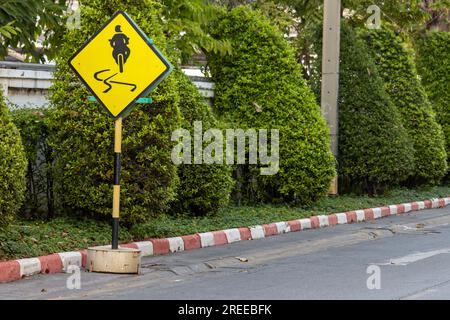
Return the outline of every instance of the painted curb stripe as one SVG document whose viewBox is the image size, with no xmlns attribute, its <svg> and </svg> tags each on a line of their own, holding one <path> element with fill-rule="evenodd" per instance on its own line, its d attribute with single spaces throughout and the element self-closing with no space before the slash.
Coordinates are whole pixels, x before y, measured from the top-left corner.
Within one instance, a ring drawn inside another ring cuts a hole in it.
<svg viewBox="0 0 450 320">
<path fill-rule="evenodd" d="M 439 208 L 440 204 L 440 199 L 432 199 L 432 208 Z"/>
<path fill-rule="evenodd" d="M 37 258 L 29 258 L 27 259 L 23 259 L 15 260 L 19 262 L 20 268 L 20 276 L 22 277 L 26 276 L 30 276 L 41 272 L 41 264 L 39 259 Z"/>
<path fill-rule="evenodd" d="M 62 253 L 58 253 L 62 263 L 62 272 L 68 272 L 68 267 L 72 265 L 74 265 L 80 267 L 82 266 L 82 256 L 81 252 L 66 252 Z"/>
<path fill-rule="evenodd" d="M 365 220 L 365 214 L 364 210 L 356 210 L 355 212 L 357 219 L 356 223 L 357 222 L 361 222 Z"/>
<path fill-rule="evenodd" d="M 290 232 L 295 232 L 300 231 L 302 227 L 301 226 L 301 222 L 300 224 L 299 220 L 290 220 L 292 221 L 288 221 L 289 226 L 290 230 Z"/>
<path fill-rule="evenodd" d="M 251 227 L 250 228 L 251 237 L 254 241 L 256 239 L 260 239 L 265 237 L 264 228 L 261 226 L 253 226 Z"/>
<path fill-rule="evenodd" d="M 381 209 L 381 213 L 382 217 L 388 216 L 390 215 L 390 211 L 389 207 L 385 206 L 380 208 Z"/>
<path fill-rule="evenodd" d="M 422 201 L 418 201 L 420 202 L 417 202 L 419 206 L 419 210 L 424 210 L 425 208 L 425 203 Z"/>
<path fill-rule="evenodd" d="M 279 222 L 275 223 L 277 230 L 278 234 L 281 234 L 290 232 L 290 226 L 288 222 Z"/>
<path fill-rule="evenodd" d="M 365 209 L 363 210 L 364 214 L 364 220 L 367 221 L 372 220 L 374 219 L 373 210 L 373 209 L 369 208 L 371 209 Z"/>
<path fill-rule="evenodd" d="M 240 229 L 234 228 L 236 229 L 231 229 L 223 230 L 223 232 L 225 233 L 227 240 L 228 245 L 230 243 L 241 241 L 241 236 L 239 230 Z"/>
<path fill-rule="evenodd" d="M 184 243 L 184 250 L 189 250 L 201 248 L 201 240 L 199 235 L 197 234 L 193 234 L 195 235 L 189 235 L 183 236 L 181 237 Z"/>
<path fill-rule="evenodd" d="M 184 242 L 182 238 L 180 237 L 173 237 L 171 238 L 167 238 L 167 240 L 169 244 L 169 251 L 172 253 L 180 251 L 184 251 Z"/>
<path fill-rule="evenodd" d="M 214 239 L 214 245 L 217 246 L 219 245 L 223 245 L 227 244 L 227 237 L 224 231 L 214 231 L 212 232 Z"/>
<path fill-rule="evenodd" d="M 241 228 L 237 228 L 239 229 L 241 241 L 252 240 L 252 236 L 249 228 L 243 227 Z"/>
<path fill-rule="evenodd" d="M 397 206 L 397 214 L 400 214 L 405 213 L 405 208 L 403 204 L 399 204 L 395 206 Z"/>
<path fill-rule="evenodd" d="M 372 209 L 373 217 L 374 219 L 378 219 L 382 217 L 381 212 L 381 208 L 374 208 Z"/>
<path fill-rule="evenodd" d="M 136 242 L 134 243 L 138 246 L 137 247 L 141 252 L 141 257 L 144 256 L 151 256 L 154 254 L 153 251 L 153 243 L 150 241 L 143 241 L 141 242 Z"/>
<path fill-rule="evenodd" d="M 313 216 L 309 218 L 311 227 L 313 229 L 319 228 L 320 226 L 320 222 L 318 216 Z"/>
<path fill-rule="evenodd" d="M 12 261 L 0 262 L 0 283 L 2 282 L 6 282 L 13 281 L 21 279 L 20 270 L 20 266 L 18 262 L 19 261 L 14 260 Z"/>
<path fill-rule="evenodd" d="M 391 205 L 389 206 L 390 214 L 392 215 L 396 215 L 397 213 L 397 205 Z"/>
<path fill-rule="evenodd" d="M 338 224 L 347 224 L 348 220 L 347 222 L 347 217 L 346 213 L 336 213 L 338 214 L 334 214 L 336 215 Z"/>
<path fill-rule="evenodd" d="M 199 233 L 198 235 L 200 236 L 201 242 L 201 247 L 203 248 L 212 246 L 216 245 L 214 243 L 214 234 L 213 236 L 212 232 L 207 232 L 205 233 Z"/>
<path fill-rule="evenodd" d="M 403 205 L 404 209 L 404 213 L 407 213 L 411 211 L 411 203 L 404 203 Z"/>
<path fill-rule="evenodd" d="M 86 267 L 87 263 L 87 250 L 88 249 L 79 251 L 81 255 L 81 265 L 84 269 Z"/>
<path fill-rule="evenodd" d="M 347 223 L 350 223 L 357 222 L 357 217 L 355 211 L 352 211 L 344 213 L 347 215 Z"/>
<path fill-rule="evenodd" d="M 170 252 L 170 247 L 169 240 L 167 239 L 150 239 L 153 245 L 153 251 L 154 255 L 158 255 L 165 254 Z"/>
<path fill-rule="evenodd" d="M 120 244 L 119 247 L 128 248 L 135 249 L 139 249 L 136 243 L 128 243 L 126 244 Z"/>
<path fill-rule="evenodd" d="M 330 214 L 328 217 L 327 215 L 328 219 L 328 225 L 330 226 L 334 226 L 338 224 L 338 219 L 336 215 L 337 214 Z"/>
<path fill-rule="evenodd" d="M 302 219 L 298 220 L 301 226 L 301 230 L 311 229 L 310 228 L 312 227 L 311 220 L 306 218 L 307 219 Z"/>
<path fill-rule="evenodd" d="M 38 257 L 41 267 L 40 273 L 46 274 L 55 273 L 59 273 L 61 272 L 63 267 L 62 265 L 62 261 L 59 255 L 57 254 L 52 254 L 50 255 Z"/>
<path fill-rule="evenodd" d="M 317 216 L 319 223 L 319 228 L 328 227 L 329 225 L 329 219 L 327 215 L 321 215 Z"/>
<path fill-rule="evenodd" d="M 278 233 L 278 232 L 276 224 L 272 223 L 273 224 L 265 224 L 261 226 L 264 228 L 265 235 L 266 237 L 268 236 L 277 235 Z"/>
</svg>

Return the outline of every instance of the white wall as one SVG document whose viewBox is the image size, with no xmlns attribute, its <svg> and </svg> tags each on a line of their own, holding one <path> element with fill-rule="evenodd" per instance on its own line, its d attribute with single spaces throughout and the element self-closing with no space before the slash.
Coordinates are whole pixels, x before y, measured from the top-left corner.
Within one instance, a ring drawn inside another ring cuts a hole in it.
<svg viewBox="0 0 450 320">
<path fill-rule="evenodd" d="M 4 95 L 9 102 L 20 107 L 26 107 L 31 105 L 35 106 L 44 107 L 48 104 L 48 89 L 50 88 L 53 77 L 52 71 L 55 66 L 47 65 L 5 62 L 0 61 L 0 84 L 2 87 Z M 194 70 L 192 68 L 183 70 L 197 87 L 202 95 L 209 100 L 214 97 L 214 85 L 209 78 L 202 77 L 200 70 Z"/>
<path fill-rule="evenodd" d="M 25 68 L 31 68 L 32 64 L 27 65 L 23 63 L 14 64 L 12 63 L 8 64 L 2 63 L 0 66 L 0 84 L 2 87 L 4 95 L 10 103 L 24 107 L 28 105 L 45 106 L 47 103 L 48 88 L 49 89 L 53 78 L 51 70 L 31 70 Z M 14 66 L 19 67 L 20 68 L 11 68 Z"/>
</svg>

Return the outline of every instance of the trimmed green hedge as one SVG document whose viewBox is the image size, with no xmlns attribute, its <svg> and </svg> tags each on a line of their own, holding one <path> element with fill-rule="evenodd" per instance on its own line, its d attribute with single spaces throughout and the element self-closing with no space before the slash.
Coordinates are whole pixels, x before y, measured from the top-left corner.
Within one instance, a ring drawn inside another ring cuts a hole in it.
<svg viewBox="0 0 450 320">
<path fill-rule="evenodd" d="M 450 159 L 450 33 L 441 31 L 433 31 L 422 35 L 415 41 L 417 69 L 422 81 L 422 84 L 436 113 L 436 118 L 442 127 L 446 142 L 447 159 Z"/>
<path fill-rule="evenodd" d="M 310 203 L 328 192 L 331 179 L 335 176 L 334 160 L 329 147 L 329 131 L 313 95 L 302 76 L 300 66 L 296 61 L 294 51 L 278 29 L 259 11 L 246 6 L 239 6 L 228 12 L 223 11 L 211 26 L 210 34 L 217 39 L 229 39 L 232 49 L 232 54 L 227 56 L 211 53 L 208 57 L 209 67 L 215 83 L 215 98 L 214 107 L 220 118 L 229 128 L 252 129 L 279 129 L 280 141 L 280 169 L 276 175 L 261 176 L 257 165 L 239 165 L 235 173 L 238 179 L 237 190 L 244 198 L 254 201 L 287 201 L 294 200 L 303 204 Z"/>
<path fill-rule="evenodd" d="M 231 175 L 231 166 L 215 164 L 180 164 L 178 167 L 178 175 L 180 179 L 180 183 L 177 189 L 177 198 L 173 205 L 175 212 L 184 213 L 189 213 L 195 215 L 203 215 L 209 213 L 214 213 L 220 208 L 228 204 L 233 185 L 233 181 Z M 179 85 L 180 107 L 183 117 L 182 128 L 189 130 L 192 138 L 194 134 L 194 121 L 202 121 L 203 132 L 211 128 L 216 128 L 220 129 L 219 123 L 214 116 L 211 109 L 192 82 L 188 78 L 180 69 L 175 70 Z M 207 143 L 202 143 L 206 147 Z"/>
<path fill-rule="evenodd" d="M 402 115 L 402 121 L 414 146 L 414 158 L 415 168 L 409 179 L 409 184 L 437 184 L 445 175 L 447 171 L 447 157 L 445 149 L 445 140 L 440 126 L 436 121 L 432 107 L 420 82 L 413 60 L 413 52 L 406 47 L 406 43 L 385 23 L 382 28 L 363 32 L 363 36 L 370 50 L 369 51 L 375 61 L 381 76 L 384 80 L 386 90 Z"/>
<path fill-rule="evenodd" d="M 106 219 L 111 216 L 113 170 L 113 122 L 98 103 L 87 102 L 89 93 L 66 64 L 70 56 L 110 17 L 118 10 L 126 11 L 137 23 L 143 31 L 154 39 L 156 45 L 165 53 L 166 41 L 157 17 L 160 13 L 160 4 L 152 0 L 121 1 L 86 0 L 82 3 L 81 18 L 81 28 L 68 31 L 59 51 L 54 84 L 51 89 L 51 102 L 54 109 L 51 119 L 52 134 L 50 141 L 56 153 L 55 178 L 58 182 L 58 191 L 66 208 L 81 215 Z M 176 167 L 171 160 L 171 151 L 174 145 L 171 141 L 171 132 L 180 126 L 181 120 L 177 83 L 174 75 L 169 75 L 152 94 L 153 104 L 137 104 L 123 123 L 123 151 L 121 179 L 121 219 L 128 224 L 142 222 L 159 213 L 168 210 L 170 204 L 175 198 L 175 189 L 178 182 Z"/>
<path fill-rule="evenodd" d="M 12 121 L 9 111 L 3 98 L 2 90 L 0 88 L 0 225 L 6 224 L 17 214 L 23 203 L 25 190 L 25 173 L 27 165 L 26 157 L 20 134 L 17 128 Z"/>
<path fill-rule="evenodd" d="M 47 143 L 48 131 L 48 119 L 50 110 L 45 108 L 17 108 L 12 111 L 12 119 L 19 130 L 25 150 L 28 164 L 26 175 L 26 194 L 24 204 L 22 208 L 22 215 L 28 218 L 31 217 L 53 217 L 55 213 L 55 205 L 52 170 L 53 166 L 53 151 Z"/>
<path fill-rule="evenodd" d="M 340 186 L 342 191 L 366 192 L 370 194 L 377 193 L 397 185 L 406 179 L 413 168 L 413 147 L 402 124 L 400 114 L 384 89 L 383 82 L 377 71 L 376 67 L 363 41 L 358 38 L 354 30 L 343 19 L 341 30 L 339 101 L 339 173 L 342 182 Z M 316 61 L 313 84 L 316 91 L 320 97 L 322 42 L 321 30 L 319 31 L 315 47 L 318 57 Z"/>
</svg>

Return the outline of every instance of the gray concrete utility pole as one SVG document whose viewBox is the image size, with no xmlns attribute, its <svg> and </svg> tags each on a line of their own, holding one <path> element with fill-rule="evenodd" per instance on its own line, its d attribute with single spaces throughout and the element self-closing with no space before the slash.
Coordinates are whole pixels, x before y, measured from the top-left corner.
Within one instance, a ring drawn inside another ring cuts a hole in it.
<svg viewBox="0 0 450 320">
<path fill-rule="evenodd" d="M 334 156 L 337 160 L 338 152 L 338 100 L 339 78 L 339 63 L 340 41 L 340 30 L 341 8 L 340 0 L 324 0 L 323 36 L 323 40 L 321 97 L 321 111 L 327 122 L 329 127 L 330 133 L 331 149 Z M 338 185 L 337 178 L 334 178 L 330 187 L 329 194 L 336 195 L 338 192 Z"/>
</svg>

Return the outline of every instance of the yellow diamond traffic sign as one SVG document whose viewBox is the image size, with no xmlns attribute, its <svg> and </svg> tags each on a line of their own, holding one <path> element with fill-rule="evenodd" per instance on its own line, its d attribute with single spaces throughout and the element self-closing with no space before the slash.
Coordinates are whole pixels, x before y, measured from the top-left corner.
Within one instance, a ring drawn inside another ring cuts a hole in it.
<svg viewBox="0 0 450 320">
<path fill-rule="evenodd" d="M 169 62 L 137 25 L 126 13 L 119 11 L 94 34 L 69 60 L 69 64 L 81 80 L 114 119 L 124 116 L 136 102 L 140 98 L 155 88 L 172 70 L 172 66 Z"/>
</svg>

